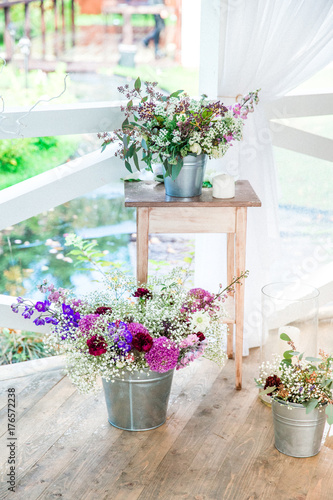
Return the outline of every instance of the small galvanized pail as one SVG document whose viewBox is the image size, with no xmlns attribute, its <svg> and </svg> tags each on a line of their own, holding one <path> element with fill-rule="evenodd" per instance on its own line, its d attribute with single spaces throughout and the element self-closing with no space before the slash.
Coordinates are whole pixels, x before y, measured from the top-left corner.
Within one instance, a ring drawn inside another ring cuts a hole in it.
<svg viewBox="0 0 333 500">
<path fill-rule="evenodd" d="M 202 191 L 202 187 L 207 159 L 207 155 L 201 154 L 202 155 L 195 156 L 189 155 L 183 158 L 183 165 L 177 178 L 174 180 L 169 176 L 165 176 L 165 170 L 163 165 L 163 175 L 166 195 L 174 197 L 192 197 L 201 195 Z"/>
<path fill-rule="evenodd" d="M 106 402 L 109 422 L 114 426 L 123 430 L 138 431 L 150 430 L 160 426 L 166 421 L 168 403 L 172 382 L 174 370 L 162 373 L 147 370 L 143 372 L 133 372 L 125 371 L 125 374 L 118 378 L 115 378 L 113 382 L 102 379 Z"/>
<path fill-rule="evenodd" d="M 294 457 L 310 457 L 319 453 L 326 421 L 325 408 L 315 409 L 306 415 L 306 409 L 303 405 L 294 403 L 279 402 L 273 399 L 272 402 L 272 409 L 274 426 L 275 440 L 275 447 L 283 454 Z"/>
</svg>

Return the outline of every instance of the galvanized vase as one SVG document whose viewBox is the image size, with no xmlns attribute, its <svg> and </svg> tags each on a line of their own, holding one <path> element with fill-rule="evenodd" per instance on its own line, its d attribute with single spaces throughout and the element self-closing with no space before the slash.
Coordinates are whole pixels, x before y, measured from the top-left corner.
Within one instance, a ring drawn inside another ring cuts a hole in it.
<svg viewBox="0 0 333 500">
<path fill-rule="evenodd" d="M 207 155 L 203 154 L 197 156 L 189 155 L 183 158 L 183 165 L 177 178 L 174 180 L 169 176 L 165 175 L 165 169 L 163 165 L 163 175 L 166 195 L 174 197 L 192 197 L 201 195 L 202 191 L 202 187 L 207 159 Z"/>
<path fill-rule="evenodd" d="M 125 374 L 120 378 L 115 378 L 113 382 L 102 379 L 108 414 L 108 419 L 111 425 L 124 430 L 135 431 L 141 431 L 153 429 L 162 425 L 166 420 L 168 403 L 172 382 L 174 370 L 162 373 L 147 370 L 143 372 L 133 372 L 125 371 Z"/>
<path fill-rule="evenodd" d="M 325 408 L 315 409 L 307 414 L 304 406 L 300 404 L 281 402 L 272 399 L 272 409 L 274 426 L 275 440 L 275 447 L 282 453 L 294 457 L 310 457 L 319 453 L 326 421 Z"/>
</svg>

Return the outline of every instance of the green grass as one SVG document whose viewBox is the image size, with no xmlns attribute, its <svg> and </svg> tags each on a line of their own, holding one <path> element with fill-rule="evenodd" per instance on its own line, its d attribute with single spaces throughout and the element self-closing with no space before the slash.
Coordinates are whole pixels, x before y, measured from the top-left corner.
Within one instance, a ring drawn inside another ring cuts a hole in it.
<svg viewBox="0 0 333 500">
<path fill-rule="evenodd" d="M 66 136 L 57 138 L 43 138 L 6 140 L 0 142 L 0 156 L 1 160 L 0 173 L 0 189 L 3 189 L 41 173 L 66 162 L 76 151 L 79 141 L 77 137 Z"/>
</svg>

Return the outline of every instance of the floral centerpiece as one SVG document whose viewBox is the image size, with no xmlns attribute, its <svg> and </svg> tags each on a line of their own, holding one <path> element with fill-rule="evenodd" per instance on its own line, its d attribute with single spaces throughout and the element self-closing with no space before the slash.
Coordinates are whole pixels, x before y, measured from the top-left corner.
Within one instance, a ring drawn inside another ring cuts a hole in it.
<svg viewBox="0 0 333 500">
<path fill-rule="evenodd" d="M 276 401 L 281 403 L 286 402 L 292 409 L 292 404 L 300 404 L 305 407 L 307 414 L 317 408 L 324 408 L 327 416 L 327 420 L 329 424 L 333 424 L 333 354 L 329 355 L 320 350 L 319 352 L 320 358 L 308 357 L 304 358 L 304 353 L 298 352 L 294 343 L 287 334 L 283 333 L 279 337 L 288 343 L 290 349 L 285 352 L 282 359 L 276 354 L 272 362 L 264 362 L 260 367 L 259 378 L 255 380 L 258 387 L 263 389 L 261 395 L 268 394 Z"/>
<path fill-rule="evenodd" d="M 221 323 L 225 315 L 223 303 L 228 295 L 233 291 L 234 285 L 248 275 L 246 271 L 225 288 L 214 294 L 200 288 L 185 290 L 183 283 L 187 273 L 183 270 L 174 270 L 167 276 L 153 278 L 149 283 L 138 288 L 136 281 L 115 267 L 108 271 L 104 270 L 107 263 L 100 258 L 104 255 L 95 248 L 95 243 L 86 242 L 73 234 L 66 237 L 66 244 L 75 246 L 71 253 L 80 261 L 88 261 L 103 277 L 103 290 L 78 298 L 74 296 L 69 290 L 55 287 L 45 281 L 39 287 L 40 291 L 47 294 L 46 298 L 35 303 L 19 297 L 11 309 L 17 314 L 20 310 L 24 318 L 31 319 L 35 325 L 50 324 L 51 330 L 46 339 L 47 344 L 62 353 L 66 354 L 68 374 L 80 391 L 86 393 L 95 389 L 97 376 L 101 376 L 106 380 L 121 378 L 125 371 L 133 372 L 145 370 L 161 373 L 174 369 L 181 369 L 202 355 L 223 365 L 225 358 L 225 326 Z"/>
<path fill-rule="evenodd" d="M 221 101 L 210 101 L 205 94 L 198 100 L 190 98 L 182 89 L 166 96 L 156 90 L 157 83 L 144 82 L 145 90 L 142 90 L 140 78 L 136 79 L 133 90 L 127 84 L 118 88 L 119 92 L 125 95 L 128 101 L 126 106 L 121 107 L 125 117 L 121 128 L 111 133 L 107 132 L 102 133 L 98 136 L 103 139 L 103 150 L 108 144 L 120 141 L 118 150 L 115 154 L 124 160 L 126 168 L 132 173 L 131 158 L 136 169 L 141 170 L 138 153 L 142 152 L 142 162 L 146 163 L 146 168 L 152 172 L 152 163 L 162 163 L 165 169 L 165 175 L 175 180 L 183 167 L 183 159 L 189 155 L 196 156 L 203 154 L 213 158 L 219 158 L 223 156 L 234 141 L 241 141 L 244 122 L 249 112 L 254 111 L 254 104 L 258 103 L 258 90 L 243 97 L 241 101 L 233 106 L 225 106 Z"/>
</svg>

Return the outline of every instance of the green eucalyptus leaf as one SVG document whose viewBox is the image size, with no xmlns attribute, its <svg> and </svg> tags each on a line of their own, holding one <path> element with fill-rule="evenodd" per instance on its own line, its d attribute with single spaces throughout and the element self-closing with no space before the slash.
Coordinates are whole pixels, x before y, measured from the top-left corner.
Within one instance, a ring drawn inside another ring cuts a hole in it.
<svg viewBox="0 0 333 500">
<path fill-rule="evenodd" d="M 284 352 L 283 355 L 284 358 L 289 360 L 290 358 L 291 360 L 294 355 L 294 351 L 292 350 L 288 350 Z"/>
<path fill-rule="evenodd" d="M 177 91 L 176 91 L 171 94 L 170 94 L 169 98 L 178 97 L 182 92 L 183 94 L 184 90 L 179 90 Z"/>
<path fill-rule="evenodd" d="M 179 157 L 177 160 L 177 164 L 176 165 L 172 165 L 172 169 L 171 176 L 172 180 L 175 180 L 178 176 L 180 172 L 182 167 L 183 167 L 183 162 L 182 158 Z"/>
<path fill-rule="evenodd" d="M 129 124 L 129 121 L 127 117 L 123 122 L 122 125 L 122 130 L 125 130 Z"/>
<path fill-rule="evenodd" d="M 132 169 L 130 164 L 128 160 L 125 159 L 125 166 L 128 171 L 132 173 Z"/>
<path fill-rule="evenodd" d="M 133 152 L 133 159 L 136 167 L 139 172 L 140 170 L 139 163 L 137 154 L 135 150 Z"/>
<path fill-rule="evenodd" d="M 135 90 L 138 90 L 136 91 L 140 90 L 141 86 L 141 82 L 140 77 L 138 77 L 135 82 L 134 85 Z"/>
<path fill-rule="evenodd" d="M 281 333 L 280 335 L 280 339 L 284 340 L 285 341 L 289 341 L 287 342 L 291 341 L 290 337 L 286 334 L 285 333 Z"/>
<path fill-rule="evenodd" d="M 331 425 L 333 424 L 333 406 L 332 404 L 328 404 L 325 410 L 325 414 L 327 415 L 327 422 L 330 426 Z"/>
<path fill-rule="evenodd" d="M 302 403 L 303 405 L 306 409 L 306 414 L 308 414 L 316 408 L 318 404 L 318 400 L 316 399 L 312 399 L 308 401 L 306 401 Z"/>
<path fill-rule="evenodd" d="M 313 363 L 321 362 L 322 360 L 321 358 L 311 357 L 306 357 L 305 360 L 308 361 L 312 362 Z"/>
<path fill-rule="evenodd" d="M 265 395 L 270 394 L 275 391 L 277 387 L 275 386 L 271 387 L 268 387 L 264 390 L 259 392 L 259 395 Z"/>
</svg>

